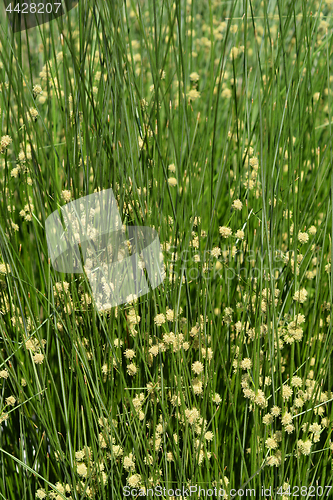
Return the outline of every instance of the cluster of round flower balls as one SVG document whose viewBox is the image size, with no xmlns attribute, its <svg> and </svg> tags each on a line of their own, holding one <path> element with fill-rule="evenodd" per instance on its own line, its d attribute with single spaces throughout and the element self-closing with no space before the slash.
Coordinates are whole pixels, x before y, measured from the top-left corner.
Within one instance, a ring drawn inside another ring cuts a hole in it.
<svg viewBox="0 0 333 500">
<path fill-rule="evenodd" d="M 135 458 L 131 452 L 130 454 L 124 457 L 123 462 L 124 469 L 132 473 L 135 468 Z M 278 442 L 282 437 L 278 432 L 266 440 L 266 444 L 267 448 L 274 450 L 278 447 Z M 293 299 L 303 304 L 307 298 L 307 291 L 303 288 L 295 292 Z M 186 416 L 189 422 L 193 423 L 197 420 L 199 413 L 197 409 L 186 409 Z M 311 444 L 310 440 L 305 441 L 299 440 L 298 447 L 301 452 L 307 454 L 310 452 Z M 200 361 L 195 361 L 192 365 L 192 372 L 199 376 L 204 370 L 204 364 Z M 166 315 L 162 314 L 158 314 L 154 319 L 155 324 L 159 326 L 163 325 L 167 320 L 171 321 L 174 319 L 168 319 L 168 311 Z M 258 405 L 263 407 L 267 404 L 263 391 L 259 390 L 255 396 L 255 399 Z M 298 241 L 302 244 L 308 243 L 310 233 L 311 235 L 311 227 L 307 232 L 299 232 L 298 237 Z M 133 474 L 128 478 L 128 483 L 132 486 L 137 486 L 142 478 L 139 474 Z M 0 152 L 4 152 L 12 140 L 9 136 L 1 137 Z M 281 390 L 283 400 L 287 400 L 291 396 L 292 391 L 291 387 L 284 385 Z M 232 230 L 228 227 L 223 226 L 218 229 L 222 237 L 225 238 L 232 236 Z M 82 461 L 77 468 L 78 474 L 83 477 L 87 477 L 88 468 Z M 280 407 L 274 406 L 271 410 L 271 414 L 265 415 L 264 419 L 268 421 L 271 417 L 280 415 L 281 411 Z M 291 426 L 291 414 L 287 412 L 282 416 L 282 421 L 288 433 L 288 426 Z M 252 360 L 249 358 L 244 358 L 241 362 L 241 369 L 248 370 L 252 368 Z M 235 58 L 241 51 L 245 51 L 243 46 L 238 47 L 232 47 L 230 54 L 230 58 Z M 195 100 L 201 96 L 196 88 L 189 91 L 187 95 L 190 100 Z M 124 354 L 126 358 L 132 361 L 136 355 L 134 349 L 126 349 Z M 129 315 L 129 321 L 133 327 L 138 321 L 137 314 L 133 313 Z M 243 203 L 239 200 L 234 200 L 232 207 L 236 210 L 242 210 Z M 66 202 L 70 201 L 71 197 L 70 191 L 62 191 L 62 197 Z M 128 373 L 133 376 L 136 372 L 136 366 L 132 362 L 128 367 Z M 221 255 L 221 250 L 217 246 L 210 252 L 216 258 Z M 168 180 L 169 186 L 173 187 L 177 186 L 177 179 L 171 176 Z M 155 345 L 150 347 L 149 351 L 153 356 L 157 355 L 159 347 Z M 191 73 L 190 78 L 191 82 L 196 83 L 199 79 L 198 73 Z M 244 239 L 244 233 L 242 230 L 238 230 L 235 234 L 235 238 Z M 33 90 L 35 96 L 42 93 L 41 86 L 35 86 Z M 211 441 L 214 435 L 209 431 L 205 433 L 206 440 Z M 78 461 L 83 459 L 84 455 L 83 451 L 75 453 Z M 256 158 L 251 158 L 249 162 L 251 166 L 256 166 L 258 162 Z M 113 446 L 114 455 L 122 455 L 122 450 L 116 450 L 116 446 Z M 168 165 L 169 172 L 175 172 L 175 165 Z M 0 375 L 7 379 L 8 371 L 3 370 Z M 215 401 L 217 404 L 221 402 L 220 396 L 216 394 Z M 29 345 L 32 352 L 36 347 L 33 343 Z M 251 186 L 252 178 L 245 185 Z M 32 117 L 37 112 L 32 109 Z M 70 491 L 66 488 L 64 491 L 60 490 L 64 493 Z M 88 487 L 86 491 L 87 496 L 90 492 Z M 225 89 L 231 96 L 231 90 Z M 168 338 L 171 339 L 171 334 L 168 334 Z M 136 331 L 132 327 L 131 332 Z M 137 404 L 133 400 L 134 407 Z M 8 402 L 13 399 L 7 398 Z M 56 291 L 61 292 L 60 288 Z M 45 497 L 36 495 L 40 498 Z M 141 407 L 139 403 L 137 407 Z M 59 484 L 56 485 L 60 488 Z"/>
<path fill-rule="evenodd" d="M 317 230 L 315 226 L 313 224 L 308 230 L 308 232 L 305 232 L 299 231 L 298 236 L 298 241 L 302 244 L 304 244 L 308 242 L 309 240 L 309 233 L 312 237 L 313 236 L 316 234 Z"/>
<path fill-rule="evenodd" d="M 2 136 L 0 140 L 0 153 L 5 153 L 8 147 L 12 142 L 12 138 L 8 135 L 4 135 L 6 136 Z"/>
<path fill-rule="evenodd" d="M 232 234 L 232 230 L 230 227 L 224 226 L 220 226 L 219 228 L 219 232 L 223 238 L 227 239 L 228 238 L 233 235 Z M 235 199 L 232 204 L 232 208 L 236 210 L 241 211 L 243 207 L 243 203 L 239 199 Z M 244 230 L 240 229 L 236 231 L 235 236 L 235 237 L 239 239 L 243 239 L 244 237 Z"/>
<path fill-rule="evenodd" d="M 228 227 L 224 226 L 220 226 L 219 229 L 219 231 L 222 237 L 226 239 L 227 238 L 231 236 L 232 236 L 232 229 Z M 245 234 L 243 230 L 240 229 L 236 231 L 235 236 L 235 237 L 239 239 L 243 239 Z"/>
</svg>

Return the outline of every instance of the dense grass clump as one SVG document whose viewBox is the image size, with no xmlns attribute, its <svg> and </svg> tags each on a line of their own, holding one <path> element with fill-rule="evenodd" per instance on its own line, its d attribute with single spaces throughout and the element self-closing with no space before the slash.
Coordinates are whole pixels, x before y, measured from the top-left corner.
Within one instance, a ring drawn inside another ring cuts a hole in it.
<svg viewBox="0 0 333 500">
<path fill-rule="evenodd" d="M 243 498 L 239 488 L 250 489 L 259 497 L 286 500 L 297 493 L 304 498 L 328 496 L 332 482 L 332 279 L 332 191 L 333 183 L 331 95 L 333 76 L 332 1 L 208 1 L 82 1 L 65 16 L 29 30 L 13 34 L 5 16 L 1 18 L 0 37 L 0 499 L 120 499 L 134 487 L 138 493 L 162 491 L 161 498 L 177 498 L 176 488 L 221 489 L 221 498 Z M 128 297 L 127 303 L 99 311 L 86 275 L 57 272 L 50 262 L 44 224 L 50 214 L 72 200 L 112 187 L 124 225 L 154 227 L 159 235 L 166 274 L 162 284 L 142 297 Z"/>
</svg>

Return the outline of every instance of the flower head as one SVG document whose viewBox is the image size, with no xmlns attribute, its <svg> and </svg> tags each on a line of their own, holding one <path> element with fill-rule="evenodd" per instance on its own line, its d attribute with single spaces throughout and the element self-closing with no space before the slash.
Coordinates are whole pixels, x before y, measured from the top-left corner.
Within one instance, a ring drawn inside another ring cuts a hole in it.
<svg viewBox="0 0 333 500">
<path fill-rule="evenodd" d="M 80 476 L 84 477 L 88 476 L 87 475 L 88 470 L 86 465 L 83 462 L 77 465 L 77 472 Z"/>
<path fill-rule="evenodd" d="M 198 73 L 197 72 L 193 72 L 188 76 L 190 76 L 190 80 L 193 82 L 197 82 L 198 81 L 200 77 Z"/>
<path fill-rule="evenodd" d="M 3 263 L 1 264 L 0 265 L 0 274 L 7 274 L 11 272 L 11 271 L 8 265 L 7 265 Z"/>
<path fill-rule="evenodd" d="M 154 319 L 154 323 L 158 326 L 160 326 L 166 322 L 166 319 L 164 314 L 162 312 L 161 314 L 157 314 Z"/>
<path fill-rule="evenodd" d="M 189 102 L 197 99 L 200 98 L 200 93 L 195 89 L 191 89 L 188 93 L 187 95 L 188 97 Z"/>
<path fill-rule="evenodd" d="M 243 203 L 238 199 L 237 199 L 232 203 L 232 207 L 237 210 L 241 210 L 243 206 Z"/>
<path fill-rule="evenodd" d="M 237 230 L 235 234 L 236 238 L 241 239 L 243 239 L 245 235 L 244 231 L 240 229 L 238 230 Z"/>
<path fill-rule="evenodd" d="M 0 140 L 0 153 L 4 153 L 9 145 L 11 144 L 12 140 L 12 138 L 8 135 L 4 135 L 6 136 L 2 136 Z"/>
<path fill-rule="evenodd" d="M 219 229 L 219 231 L 222 236 L 222 237 L 227 238 L 232 235 L 232 229 L 224 226 L 220 226 Z"/>
<path fill-rule="evenodd" d="M 197 374 L 199 374 L 203 371 L 204 367 L 203 363 L 199 361 L 197 361 L 192 364 L 192 371 Z"/>
<path fill-rule="evenodd" d="M 70 201 L 72 196 L 71 195 L 71 191 L 69 190 L 63 190 L 61 195 L 65 202 L 69 202 Z"/>
<path fill-rule="evenodd" d="M 303 289 L 296 291 L 293 297 L 294 300 L 298 302 L 303 303 L 307 300 L 308 293 L 305 288 L 301 288 Z"/>
<path fill-rule="evenodd" d="M 216 258 L 218 258 L 221 254 L 221 249 L 218 247 L 214 247 L 211 251 L 211 255 Z"/>
<path fill-rule="evenodd" d="M 309 238 L 309 237 L 308 233 L 304 232 L 299 232 L 298 235 L 298 241 L 303 244 L 308 242 Z"/>
<path fill-rule="evenodd" d="M 27 117 L 28 121 L 33 120 L 31 121 L 36 121 L 38 116 L 38 112 L 36 108 L 31 107 L 27 113 Z"/>
<path fill-rule="evenodd" d="M 177 184 L 177 179 L 175 177 L 172 177 L 168 178 L 168 183 L 171 187 L 175 187 Z"/>
</svg>

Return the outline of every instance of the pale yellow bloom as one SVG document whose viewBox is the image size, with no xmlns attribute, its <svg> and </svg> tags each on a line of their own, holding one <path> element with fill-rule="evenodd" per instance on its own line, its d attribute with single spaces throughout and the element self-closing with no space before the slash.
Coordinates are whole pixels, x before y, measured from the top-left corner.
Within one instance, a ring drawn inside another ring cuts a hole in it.
<svg viewBox="0 0 333 500">
<path fill-rule="evenodd" d="M 46 498 L 46 494 L 44 489 L 38 489 L 36 492 L 36 498 L 40 500 L 42 500 Z"/>
<path fill-rule="evenodd" d="M 12 138 L 8 135 L 4 135 L 6 136 L 2 136 L 0 140 L 0 153 L 4 153 L 9 145 L 11 144 L 12 140 Z"/>
<path fill-rule="evenodd" d="M 309 238 L 309 235 L 305 232 L 299 232 L 298 235 L 298 241 L 303 244 L 308 242 Z"/>
<path fill-rule="evenodd" d="M 244 358 L 241 362 L 241 368 L 245 370 L 247 369 L 251 369 L 252 365 L 252 360 L 249 358 Z"/>
<path fill-rule="evenodd" d="M 11 273 L 11 271 L 8 264 L 1 263 L 0 266 L 0 274 L 6 274 Z"/>
<path fill-rule="evenodd" d="M 131 452 L 129 455 L 124 457 L 123 460 L 123 467 L 127 470 L 133 470 L 135 467 L 135 457 L 133 460 L 133 455 Z"/>
<path fill-rule="evenodd" d="M 218 258 L 221 254 L 221 249 L 218 247 L 214 247 L 211 251 L 211 255 L 216 258 Z"/>
<path fill-rule="evenodd" d="M 38 95 L 42 95 L 43 93 L 42 87 L 38 84 L 33 86 L 33 94 L 35 98 Z"/>
<path fill-rule="evenodd" d="M 11 396 L 10 396 L 6 398 L 5 401 L 7 405 L 14 406 L 16 401 L 15 397 Z"/>
<path fill-rule="evenodd" d="M 3 369 L 5 370 L 1 370 L 0 373 L 0 378 L 3 378 L 7 379 L 9 375 L 9 371 L 8 373 L 7 369 Z"/>
<path fill-rule="evenodd" d="M 278 447 L 278 443 L 277 443 L 276 439 L 272 438 L 267 438 L 269 439 L 266 439 L 265 443 L 267 448 L 272 449 L 276 449 Z"/>
<path fill-rule="evenodd" d="M 264 415 L 263 419 L 263 423 L 266 425 L 268 425 L 272 423 L 273 421 L 273 417 L 272 415 L 268 413 L 269 414 Z"/>
<path fill-rule="evenodd" d="M 192 82 L 196 82 L 198 81 L 200 77 L 198 73 L 196 72 L 192 72 L 190 75 L 190 79 Z"/>
<path fill-rule="evenodd" d="M 33 360 L 35 364 L 42 364 L 44 359 L 44 355 L 42 353 L 38 353 L 33 356 Z"/>
<path fill-rule="evenodd" d="M 175 187 L 177 184 L 177 179 L 175 177 L 172 177 L 168 178 L 168 183 L 171 187 Z"/>
<path fill-rule="evenodd" d="M 0 423 L 2 423 L 4 421 L 8 419 L 8 413 L 2 413 L 0 416 Z"/>
<path fill-rule="evenodd" d="M 200 98 L 200 94 L 196 89 L 192 89 L 188 92 L 187 97 L 188 95 L 188 100 L 190 101 L 195 100 L 199 98 Z"/>
<path fill-rule="evenodd" d="M 199 374 L 203 371 L 204 367 L 203 363 L 199 362 L 201 361 L 197 361 L 192 364 L 192 371 L 197 374 Z"/>
<path fill-rule="evenodd" d="M 127 371 L 130 376 L 134 376 L 136 374 L 137 370 L 137 368 L 134 363 L 132 363 L 127 366 Z"/>
<path fill-rule="evenodd" d="M 303 289 L 296 291 L 293 297 L 294 300 L 300 302 L 300 303 L 304 303 L 307 299 L 308 294 L 305 288 L 301 288 Z"/>
<path fill-rule="evenodd" d="M 309 455 L 310 453 L 312 444 L 310 440 L 305 441 L 305 442 L 302 440 L 298 440 L 297 445 L 299 450 L 301 454 L 305 455 Z"/>
<path fill-rule="evenodd" d="M 237 230 L 235 234 L 236 238 L 240 239 L 244 239 L 245 234 L 243 230 Z"/>
<path fill-rule="evenodd" d="M 127 478 L 127 481 L 130 487 L 133 488 L 137 487 L 140 484 L 141 478 L 140 474 L 135 474 Z"/>
<path fill-rule="evenodd" d="M 154 323 L 158 326 L 160 326 L 166 322 L 166 319 L 164 314 L 162 312 L 161 314 L 157 314 L 154 319 Z"/>
<path fill-rule="evenodd" d="M 241 210 L 243 206 L 243 202 L 242 204 L 241 200 L 237 199 L 232 203 L 232 207 L 237 210 Z"/>
<path fill-rule="evenodd" d="M 124 351 L 124 356 L 128 359 L 132 360 L 136 355 L 134 350 L 132 349 L 126 349 L 125 353 Z"/>
<path fill-rule="evenodd" d="M 11 176 L 15 178 L 17 178 L 19 173 L 20 173 L 20 167 L 18 166 L 13 168 L 12 168 L 11 172 Z"/>
<path fill-rule="evenodd" d="M 232 230 L 229 228 L 224 226 L 220 226 L 219 229 L 219 231 L 222 236 L 222 237 L 227 238 L 232 235 Z"/>
<path fill-rule="evenodd" d="M 284 400 L 286 400 L 290 398 L 292 396 L 293 392 L 291 388 L 287 385 L 283 385 L 282 388 L 282 396 Z"/>
<path fill-rule="evenodd" d="M 27 118 L 29 122 L 31 120 L 36 121 L 38 116 L 38 112 L 36 108 L 31 107 L 27 113 Z"/>
<path fill-rule="evenodd" d="M 281 412 L 281 408 L 275 405 L 271 409 L 271 414 L 276 417 L 277 416 L 279 416 Z"/>
<path fill-rule="evenodd" d="M 63 190 L 62 193 L 62 198 L 63 198 L 65 202 L 69 202 L 70 201 L 72 197 L 71 192 L 70 190 Z"/>
<path fill-rule="evenodd" d="M 222 399 L 218 393 L 215 393 L 212 399 L 215 404 L 220 404 L 222 400 Z"/>
<path fill-rule="evenodd" d="M 88 472 L 87 466 L 83 463 L 81 463 L 77 465 L 77 472 L 80 476 L 85 477 L 87 476 L 87 472 Z"/>
<path fill-rule="evenodd" d="M 210 431 L 209 431 L 205 433 L 204 436 L 207 441 L 212 441 L 214 434 Z"/>
</svg>

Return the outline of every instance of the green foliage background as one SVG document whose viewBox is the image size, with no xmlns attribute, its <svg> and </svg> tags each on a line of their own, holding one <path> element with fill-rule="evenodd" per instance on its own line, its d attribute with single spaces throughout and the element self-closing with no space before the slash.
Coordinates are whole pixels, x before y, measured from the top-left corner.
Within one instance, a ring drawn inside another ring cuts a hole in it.
<svg viewBox="0 0 333 500">
<path fill-rule="evenodd" d="M 81 1 L 67 16 L 14 35 L 3 16 L 0 34 L 0 137 L 9 136 L 13 140 L 0 154 L 1 260 L 8 268 L 1 275 L 0 358 L 0 408 L 2 416 L 0 439 L 0 498 L 119 498 L 123 497 L 123 485 L 176 487 L 220 485 L 231 499 L 229 488 L 273 488 L 278 499 L 277 487 L 332 485 L 331 404 L 332 204 L 332 2 L 279 1 L 200 2 L 196 1 L 106 2 Z M 112 186 L 124 224 L 156 227 L 161 241 L 166 269 L 165 283 L 134 303 L 123 305 L 102 314 L 95 308 L 86 276 L 58 274 L 49 261 L 45 232 L 45 218 L 65 203 L 62 192 L 69 190 L 73 200 Z M 293 430 L 288 432 L 280 417 L 267 424 L 262 421 L 274 404 L 292 415 Z M 136 375 L 129 374 L 126 348 L 135 350 Z M 303 304 L 294 299 L 295 292 L 304 288 L 308 296 Z M 191 366 L 199 360 L 204 370 L 196 377 Z M 293 396 L 283 398 L 282 385 L 292 386 Z M 129 469 L 124 458 L 132 452 L 136 465 Z M 311 440 L 311 452 L 305 454 L 300 441 Z M 224 239 L 219 227 L 231 227 L 232 236 Z M 243 201 L 241 211 L 231 208 L 235 198 Z M 170 310 L 163 325 L 153 319 Z M 242 369 L 241 359 L 251 358 L 251 368 Z M 266 440 L 272 436 L 278 447 L 270 450 Z M 56 290 L 59 282 L 69 283 L 68 291 Z M 294 375 L 301 378 L 300 388 L 290 384 Z M 86 474 L 79 474 L 78 464 L 86 464 Z M 302 244 L 299 232 L 308 234 L 308 241 Z M 217 258 L 210 252 L 217 246 L 222 252 Z M 16 401 L 12 408 L 5 399 L 12 395 Z M 236 230 L 244 230 L 244 239 L 235 236 Z M 36 362 L 35 354 L 42 354 L 42 364 Z M 246 387 L 254 392 L 250 398 L 245 396 Z M 75 453 L 86 449 L 84 460 Z M 157 345 L 157 356 L 148 350 Z M 40 84 L 43 94 L 33 93 Z M 31 107 L 39 114 L 32 120 Z"/>
</svg>

